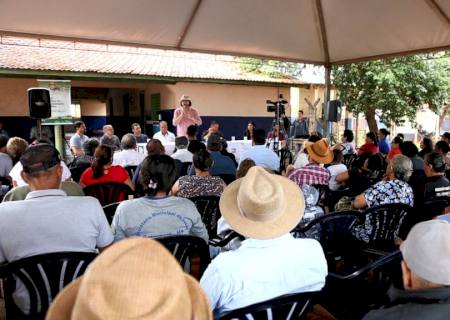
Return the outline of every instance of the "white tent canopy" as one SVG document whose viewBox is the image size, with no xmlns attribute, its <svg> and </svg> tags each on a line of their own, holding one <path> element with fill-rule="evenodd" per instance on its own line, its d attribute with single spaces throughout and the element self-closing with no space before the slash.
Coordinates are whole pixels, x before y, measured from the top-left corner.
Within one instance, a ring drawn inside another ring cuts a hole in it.
<svg viewBox="0 0 450 320">
<path fill-rule="evenodd" d="M 0 34 L 28 34 L 138 45 L 162 48 L 244 56 L 255 56 L 328 65 L 332 64 L 414 53 L 450 49 L 450 0 L 207 0 L 59 0 L 1 0 L 0 5 Z"/>
</svg>

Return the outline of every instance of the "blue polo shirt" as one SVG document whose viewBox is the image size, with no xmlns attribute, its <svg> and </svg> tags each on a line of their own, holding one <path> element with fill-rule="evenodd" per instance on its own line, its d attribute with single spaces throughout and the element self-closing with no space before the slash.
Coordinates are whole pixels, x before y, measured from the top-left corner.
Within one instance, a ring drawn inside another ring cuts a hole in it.
<svg viewBox="0 0 450 320">
<path fill-rule="evenodd" d="M 380 139 L 378 147 L 380 152 L 386 155 L 390 152 L 391 146 L 390 147 L 390 143 L 386 138 L 384 139 Z"/>
</svg>

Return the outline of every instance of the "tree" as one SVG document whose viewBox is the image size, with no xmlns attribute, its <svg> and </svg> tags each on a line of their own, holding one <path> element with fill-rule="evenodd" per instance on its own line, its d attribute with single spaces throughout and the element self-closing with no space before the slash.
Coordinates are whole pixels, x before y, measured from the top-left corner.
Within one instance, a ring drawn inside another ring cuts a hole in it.
<svg viewBox="0 0 450 320">
<path fill-rule="evenodd" d="M 370 131 L 377 132 L 376 114 L 381 121 L 386 124 L 394 123 L 399 124 L 403 123 L 406 117 L 414 124 L 417 109 L 427 103 L 431 110 L 440 115 L 443 104 L 449 93 L 450 79 L 448 53 L 440 53 L 438 54 L 421 55 L 385 60 L 381 60 L 335 66 L 332 71 L 333 80 L 339 95 L 339 99 L 344 103 L 349 111 L 359 113 L 364 113 L 369 126 Z"/>
<path fill-rule="evenodd" d="M 239 64 L 241 70 L 247 73 L 253 73 L 265 75 L 275 78 L 290 77 L 295 78 L 299 78 L 303 69 L 305 65 L 299 63 L 278 61 L 272 60 L 265 60 L 253 58 L 248 58 L 244 57 L 242 58 L 238 58 Z"/>
</svg>

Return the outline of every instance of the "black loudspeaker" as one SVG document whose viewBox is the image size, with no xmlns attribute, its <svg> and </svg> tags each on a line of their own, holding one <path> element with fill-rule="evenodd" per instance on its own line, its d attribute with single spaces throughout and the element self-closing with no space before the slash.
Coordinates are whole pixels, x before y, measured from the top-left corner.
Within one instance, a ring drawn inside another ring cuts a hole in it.
<svg viewBox="0 0 450 320">
<path fill-rule="evenodd" d="M 328 121 L 333 122 L 337 122 L 341 120 L 341 102 L 338 100 L 332 100 L 327 103 L 324 115 L 325 120 Z"/>
<path fill-rule="evenodd" d="M 36 119 L 43 119 L 51 117 L 51 111 L 50 92 L 48 89 L 42 88 L 31 88 L 27 90 L 28 94 L 29 109 L 30 117 Z"/>
</svg>

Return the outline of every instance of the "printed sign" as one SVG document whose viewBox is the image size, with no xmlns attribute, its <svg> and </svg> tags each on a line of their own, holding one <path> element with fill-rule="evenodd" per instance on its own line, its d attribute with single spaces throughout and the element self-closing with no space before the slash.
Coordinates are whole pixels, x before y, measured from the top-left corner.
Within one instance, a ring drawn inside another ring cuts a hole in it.
<svg viewBox="0 0 450 320">
<path fill-rule="evenodd" d="M 38 80 L 39 87 L 46 88 L 50 89 L 51 111 L 51 118 L 43 119 L 42 124 L 49 125 L 61 125 L 72 124 L 71 107 L 71 80 Z"/>
</svg>

